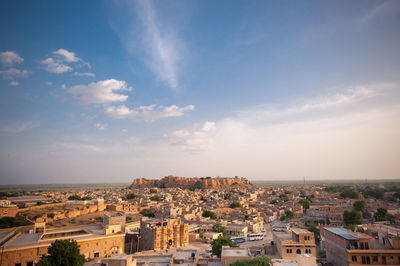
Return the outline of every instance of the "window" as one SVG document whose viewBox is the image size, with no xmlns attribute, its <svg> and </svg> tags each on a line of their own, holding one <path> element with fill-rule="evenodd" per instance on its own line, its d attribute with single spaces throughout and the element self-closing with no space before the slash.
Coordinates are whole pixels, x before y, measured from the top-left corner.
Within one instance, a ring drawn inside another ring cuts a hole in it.
<svg viewBox="0 0 400 266">
<path fill-rule="evenodd" d="M 99 252 L 95 252 L 94 255 L 94 257 L 99 257 Z"/>
<path fill-rule="evenodd" d="M 366 264 L 366 260 L 365 256 L 362 256 L 362 264 Z"/>
<path fill-rule="evenodd" d="M 371 264 L 370 257 L 368 255 L 366 258 L 367 264 Z"/>
<path fill-rule="evenodd" d="M 373 261 L 376 262 L 378 261 L 378 256 L 373 256 Z"/>
<path fill-rule="evenodd" d="M 357 256 L 352 256 L 352 262 L 357 262 Z"/>
<path fill-rule="evenodd" d="M 289 253 L 289 249 L 287 249 L 286 252 Z"/>
<path fill-rule="evenodd" d="M 299 249 L 297 249 L 296 253 L 299 254 L 301 254 L 301 250 Z"/>
</svg>

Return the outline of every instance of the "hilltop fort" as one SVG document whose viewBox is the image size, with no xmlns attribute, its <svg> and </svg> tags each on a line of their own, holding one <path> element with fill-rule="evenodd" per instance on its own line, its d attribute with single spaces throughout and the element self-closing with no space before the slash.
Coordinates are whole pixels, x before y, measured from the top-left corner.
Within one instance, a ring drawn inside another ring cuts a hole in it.
<svg viewBox="0 0 400 266">
<path fill-rule="evenodd" d="M 248 187 L 252 186 L 248 179 L 243 177 L 218 177 L 214 178 L 208 177 L 185 177 L 173 176 L 169 175 L 159 179 L 135 178 L 130 188 L 145 188 L 156 187 L 163 188 L 178 187 L 183 189 L 188 188 L 208 188 L 212 189 L 225 188 L 229 188 L 235 186 Z"/>
</svg>

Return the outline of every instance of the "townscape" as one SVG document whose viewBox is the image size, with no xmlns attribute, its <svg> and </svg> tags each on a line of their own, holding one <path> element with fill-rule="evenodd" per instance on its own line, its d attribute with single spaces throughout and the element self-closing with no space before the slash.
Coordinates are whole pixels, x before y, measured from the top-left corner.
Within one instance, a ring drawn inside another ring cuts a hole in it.
<svg viewBox="0 0 400 266">
<path fill-rule="evenodd" d="M 259 265 L 394 265 L 400 265 L 400 184 L 395 182 L 332 184 L 314 183 L 263 185 L 243 177 L 187 177 L 167 176 L 160 179 L 135 178 L 130 186 L 82 187 L 63 189 L 41 187 L 30 191 L 13 188 L 4 189 L 1 193 L 0 222 L 1 265 L 44 265 L 41 261 L 50 255 L 50 247 L 56 242 L 61 241 L 77 244 L 86 265 L 172 265 L 176 264 L 193 265 L 243 265 L 243 261 L 258 261 Z"/>
</svg>

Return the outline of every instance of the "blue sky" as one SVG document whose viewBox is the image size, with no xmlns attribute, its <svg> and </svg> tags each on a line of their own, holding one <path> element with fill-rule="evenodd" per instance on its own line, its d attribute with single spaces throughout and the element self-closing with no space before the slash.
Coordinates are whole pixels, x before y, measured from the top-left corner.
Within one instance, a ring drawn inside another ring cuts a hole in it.
<svg viewBox="0 0 400 266">
<path fill-rule="evenodd" d="M 253 180 L 300 179 L 304 176 L 315 179 L 400 178 L 400 140 L 398 134 L 400 127 L 400 4 L 396 1 L 141 1 L 1 1 L 0 6 L 0 146 L 0 176 L 3 184 L 107 182 L 130 182 L 133 177 L 160 177 L 170 174 L 186 176 L 246 176 Z"/>
</svg>

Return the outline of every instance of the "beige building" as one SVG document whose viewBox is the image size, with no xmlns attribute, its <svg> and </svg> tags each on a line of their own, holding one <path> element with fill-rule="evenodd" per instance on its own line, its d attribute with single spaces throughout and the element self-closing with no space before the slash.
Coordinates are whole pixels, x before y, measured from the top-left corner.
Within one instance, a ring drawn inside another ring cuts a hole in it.
<svg viewBox="0 0 400 266">
<path fill-rule="evenodd" d="M 177 248 L 187 246 L 189 243 L 188 224 L 181 224 L 180 219 L 156 219 L 154 220 L 141 221 L 140 237 L 139 244 L 139 250 L 165 250 L 171 248 Z"/>
<path fill-rule="evenodd" d="M 123 253 L 125 237 L 125 233 L 121 231 L 121 225 L 115 225 L 115 231 L 111 232 L 107 230 L 101 225 L 96 225 L 46 230 L 46 227 L 42 223 L 37 225 L 31 233 L 16 233 L 12 232 L 7 236 L 2 237 L 3 240 L 0 247 L 2 251 L 0 256 L 1 262 L 1 266 L 15 266 L 22 265 L 33 266 L 39 261 L 42 256 L 48 255 L 47 251 L 49 246 L 56 240 L 71 239 L 77 241 L 80 248 L 80 253 L 84 255 L 86 259 L 90 259 L 106 257 L 114 255 L 119 255 Z"/>
<path fill-rule="evenodd" d="M 247 247 L 241 247 L 233 248 L 228 246 L 224 246 L 222 247 L 221 258 L 221 265 L 224 266 L 228 266 L 232 264 L 238 260 L 241 259 L 251 260 L 252 258 L 250 251 Z"/>
<path fill-rule="evenodd" d="M 297 228 L 292 228 L 291 231 L 285 232 L 273 232 L 273 237 L 279 256 L 283 259 L 292 259 L 301 262 L 302 260 L 307 261 L 307 264 L 312 264 L 316 265 L 316 248 L 314 236 L 315 234 L 305 229 Z"/>
<path fill-rule="evenodd" d="M 400 265 L 400 237 L 396 236 L 392 237 L 388 245 L 383 245 L 377 242 L 375 238 L 366 234 L 357 232 L 352 232 L 344 228 L 336 227 L 325 227 L 321 235 L 327 254 L 327 260 L 335 265 L 352 266 L 367 264 L 378 265 Z"/>
</svg>

